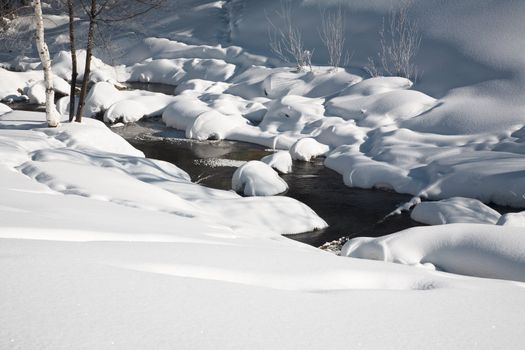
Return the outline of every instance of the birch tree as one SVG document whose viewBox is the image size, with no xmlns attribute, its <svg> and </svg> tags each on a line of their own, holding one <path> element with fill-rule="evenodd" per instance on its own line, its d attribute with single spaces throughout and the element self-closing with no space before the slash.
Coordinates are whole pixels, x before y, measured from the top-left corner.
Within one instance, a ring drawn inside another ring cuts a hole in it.
<svg viewBox="0 0 525 350">
<path fill-rule="evenodd" d="M 39 55 L 42 65 L 44 73 L 44 78 L 46 97 L 46 119 L 49 127 L 58 127 L 60 120 L 58 112 L 55 107 L 54 99 L 53 78 L 53 74 L 51 68 L 51 61 L 48 47 L 44 39 L 44 29 L 42 9 L 42 5 L 40 0 L 34 0 L 33 5 L 35 13 L 36 31 L 36 43 Z"/>
</svg>

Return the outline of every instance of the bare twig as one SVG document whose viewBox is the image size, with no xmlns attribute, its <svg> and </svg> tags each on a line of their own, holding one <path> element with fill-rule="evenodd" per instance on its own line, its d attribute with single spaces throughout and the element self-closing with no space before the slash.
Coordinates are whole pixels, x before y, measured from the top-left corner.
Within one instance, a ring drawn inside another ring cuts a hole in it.
<svg viewBox="0 0 525 350">
<path fill-rule="evenodd" d="M 418 78 L 418 72 L 414 60 L 419 50 L 421 43 L 421 36 L 417 22 L 409 18 L 409 11 L 412 0 L 403 0 L 397 9 L 392 9 L 388 19 L 383 18 L 382 28 L 379 32 L 380 38 L 380 48 L 378 54 L 379 64 L 384 74 L 400 76 L 405 77 L 414 81 Z M 375 61 L 369 57 L 369 62 L 365 69 L 373 76 L 379 75 L 379 70 Z"/>
<path fill-rule="evenodd" d="M 269 17 L 268 20 L 270 27 L 268 32 L 269 36 L 269 42 L 271 51 L 281 60 L 288 63 L 292 63 L 296 64 L 298 71 L 303 71 L 307 68 L 312 71 L 311 59 L 313 54 L 312 50 L 305 49 L 301 32 L 294 24 L 292 20 L 292 10 L 290 0 L 282 0 L 280 10 L 276 13 L 282 23 L 282 26 L 277 26 Z"/>
<path fill-rule="evenodd" d="M 319 32 L 321 40 L 328 52 L 328 64 L 335 69 L 342 66 L 348 65 L 350 58 L 349 52 L 344 50 L 345 42 L 345 38 L 344 34 L 346 26 L 346 21 L 345 19 L 346 15 L 344 9 L 339 5 L 335 11 L 329 11 L 321 10 L 321 28 Z"/>
</svg>

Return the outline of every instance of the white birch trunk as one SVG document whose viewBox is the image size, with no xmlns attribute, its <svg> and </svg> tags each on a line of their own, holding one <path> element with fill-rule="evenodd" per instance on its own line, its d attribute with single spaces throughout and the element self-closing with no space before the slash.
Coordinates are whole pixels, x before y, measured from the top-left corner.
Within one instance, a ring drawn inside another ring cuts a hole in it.
<svg viewBox="0 0 525 350">
<path fill-rule="evenodd" d="M 37 47 L 44 72 L 44 78 L 46 93 L 46 118 L 49 127 L 56 127 L 59 125 L 60 119 L 54 103 L 53 76 L 49 51 L 44 39 L 44 28 L 41 0 L 34 0 L 33 4 L 35 12 L 36 28 L 36 41 Z"/>
</svg>

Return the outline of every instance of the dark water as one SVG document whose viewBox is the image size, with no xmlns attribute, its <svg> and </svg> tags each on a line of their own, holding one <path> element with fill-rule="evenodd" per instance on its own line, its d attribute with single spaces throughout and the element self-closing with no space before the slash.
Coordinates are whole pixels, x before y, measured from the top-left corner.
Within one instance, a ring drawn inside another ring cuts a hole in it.
<svg viewBox="0 0 525 350">
<path fill-rule="evenodd" d="M 123 84 L 129 89 L 132 90 L 146 90 L 146 91 L 162 93 L 168 95 L 174 95 L 176 86 L 172 85 L 165 84 L 159 83 L 134 82 L 127 82 Z"/>
<path fill-rule="evenodd" d="M 381 236 L 414 226 L 422 225 L 411 220 L 408 213 L 387 218 L 384 222 L 377 223 L 400 204 L 409 200 L 412 196 L 377 190 L 366 190 L 349 188 L 343 184 L 341 175 L 323 166 L 321 158 L 311 162 L 293 162 L 293 173 L 281 176 L 288 183 L 289 189 L 284 195 L 294 198 L 308 205 L 330 225 L 327 229 L 296 235 L 288 237 L 316 246 L 347 236 Z M 231 189 L 231 179 L 236 167 L 232 166 L 210 166 L 208 161 L 216 159 L 226 159 L 243 161 L 257 160 L 273 152 L 260 146 L 248 143 L 228 141 L 209 141 L 201 142 L 184 139 L 183 133 L 172 129 L 167 129 L 158 119 L 144 121 L 113 129 L 134 146 L 144 152 L 146 156 L 171 162 L 189 173 L 193 181 L 197 181 L 206 186 L 227 190 Z"/>
<path fill-rule="evenodd" d="M 31 111 L 43 112 L 47 111 L 45 105 L 29 103 L 28 101 L 14 101 L 16 102 L 6 103 L 7 106 L 14 110 L 20 110 Z"/>
</svg>

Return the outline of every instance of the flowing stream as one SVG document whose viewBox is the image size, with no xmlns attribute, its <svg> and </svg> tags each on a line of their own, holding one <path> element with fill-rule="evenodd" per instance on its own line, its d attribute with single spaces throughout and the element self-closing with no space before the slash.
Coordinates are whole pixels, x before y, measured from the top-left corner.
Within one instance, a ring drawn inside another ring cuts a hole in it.
<svg viewBox="0 0 525 350">
<path fill-rule="evenodd" d="M 339 174 L 323 166 L 323 158 L 307 162 L 294 161 L 292 173 L 280 175 L 288 183 L 289 189 L 284 195 L 294 198 L 308 205 L 330 225 L 326 229 L 292 235 L 287 237 L 315 246 L 321 246 L 326 243 L 341 239 L 361 236 L 378 237 L 399 231 L 410 227 L 423 225 L 412 220 L 408 212 L 384 218 L 401 204 L 410 200 L 412 196 L 381 190 L 370 190 L 351 188 L 345 186 Z M 231 178 L 237 167 L 250 160 L 258 160 L 274 151 L 255 144 L 231 141 L 198 141 L 185 139 L 183 132 L 167 128 L 158 117 L 141 120 L 136 123 L 120 126 L 113 126 L 112 130 L 126 139 L 130 144 L 144 152 L 146 156 L 170 162 L 186 171 L 194 181 L 209 187 L 226 190 L 231 190 Z M 127 83 L 129 89 L 139 89 L 174 95 L 174 86 L 162 84 L 138 83 Z M 43 111 L 45 107 L 24 102 L 16 102 L 10 106 L 14 109 Z M 501 213 L 516 211 L 512 208 L 491 205 Z"/>
<path fill-rule="evenodd" d="M 323 166 L 323 159 L 317 159 L 311 162 L 294 161 L 292 173 L 281 176 L 288 183 L 289 189 L 284 195 L 294 198 L 308 205 L 330 225 L 327 229 L 288 236 L 291 238 L 316 246 L 344 237 L 369 236 L 377 237 L 421 224 L 414 222 L 407 213 L 390 217 L 383 221 L 380 221 L 400 204 L 409 200 L 412 196 L 379 190 L 367 190 L 351 188 L 344 186 L 341 175 Z M 189 173 L 192 179 L 205 186 L 227 190 L 231 190 L 231 178 L 237 167 L 246 161 L 259 159 L 274 152 L 254 144 L 230 141 L 198 141 L 185 139 L 183 132 L 167 128 L 159 118 L 151 118 L 131 124 L 111 129 L 122 136 L 135 147 L 143 151 L 146 156 L 171 162 Z"/>
</svg>

